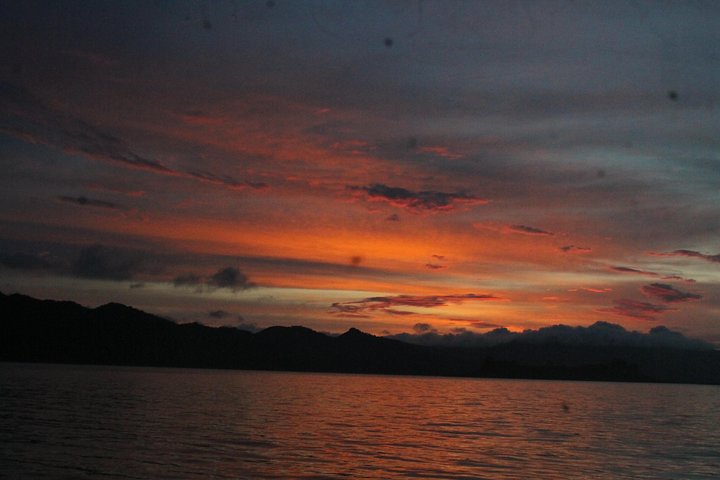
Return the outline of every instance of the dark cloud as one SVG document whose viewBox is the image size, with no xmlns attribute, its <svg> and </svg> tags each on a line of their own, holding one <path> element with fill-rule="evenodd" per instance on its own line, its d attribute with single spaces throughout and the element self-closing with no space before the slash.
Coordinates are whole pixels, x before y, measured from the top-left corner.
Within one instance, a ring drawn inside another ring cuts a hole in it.
<svg viewBox="0 0 720 480">
<path fill-rule="evenodd" d="M 141 252 L 98 245 L 93 245 L 82 249 L 77 259 L 71 267 L 71 273 L 76 276 L 84 278 L 116 280 L 130 280 L 140 273 L 147 272 L 146 255 Z"/>
<path fill-rule="evenodd" d="M 416 323 L 413 327 L 413 331 L 417 334 L 421 334 L 436 331 L 430 324 L 426 323 Z"/>
<path fill-rule="evenodd" d="M 435 270 L 447 268 L 448 267 L 444 265 L 427 263 L 426 265 L 425 263 L 425 267 L 432 270 Z"/>
<path fill-rule="evenodd" d="M 74 197 L 68 196 L 61 196 L 57 197 L 60 201 L 74 204 L 82 206 L 96 207 L 100 208 L 115 209 L 121 208 L 116 204 L 109 202 L 101 200 L 93 199 L 83 196 Z"/>
<path fill-rule="evenodd" d="M 176 287 L 189 286 L 195 286 L 202 285 L 203 281 L 202 277 L 192 273 L 188 273 L 190 274 L 185 274 L 177 276 L 173 281 L 173 282 Z"/>
<path fill-rule="evenodd" d="M 611 266 L 610 269 L 615 272 L 629 274 L 635 274 L 644 276 L 655 277 L 660 277 L 664 280 L 678 280 L 683 281 L 689 283 L 695 283 L 694 279 L 687 278 L 677 275 L 664 275 L 657 272 L 642 270 L 634 268 L 623 266 Z"/>
<path fill-rule="evenodd" d="M 689 339 L 680 333 L 671 330 L 663 326 L 654 327 L 647 333 L 627 330 L 619 325 L 606 322 L 597 322 L 587 327 L 579 326 L 556 325 L 533 330 L 526 330 L 520 333 L 512 332 L 504 328 L 498 328 L 486 333 L 476 333 L 463 329 L 457 329 L 452 333 L 442 334 L 432 331 L 418 331 L 414 334 L 404 333 L 387 336 L 394 339 L 420 345 L 467 347 L 486 347 L 513 342 L 518 343 L 546 344 L 584 346 L 618 346 L 641 347 L 660 347 L 694 349 L 712 349 L 712 345 L 699 340 Z"/>
<path fill-rule="evenodd" d="M 434 254 L 430 256 L 438 260 L 444 260 L 446 257 L 444 255 L 440 255 Z"/>
<path fill-rule="evenodd" d="M 614 306 L 610 308 L 606 308 L 598 309 L 599 312 L 610 313 L 623 316 L 645 320 L 654 320 L 657 315 L 664 313 L 673 309 L 667 306 L 654 304 L 650 303 L 628 299 L 619 299 L 614 301 Z"/>
<path fill-rule="evenodd" d="M 7 268 L 21 270 L 50 270 L 55 266 L 48 256 L 42 254 L 38 255 L 34 254 L 19 253 L 0 253 L 0 264 Z"/>
<path fill-rule="evenodd" d="M 218 288 L 227 288 L 233 290 L 244 290 L 256 286 L 250 282 L 247 276 L 234 267 L 227 267 L 218 270 L 217 272 L 207 279 L 207 284 Z"/>
<path fill-rule="evenodd" d="M 263 328 L 259 328 L 256 324 L 251 322 L 247 322 L 242 316 L 238 316 L 236 325 L 235 323 L 235 328 L 253 333 L 259 332 Z"/>
<path fill-rule="evenodd" d="M 610 270 L 620 273 L 636 274 L 641 275 L 647 276 L 651 276 L 655 277 L 660 275 L 656 272 L 646 271 L 629 267 L 621 266 L 610 266 Z"/>
<path fill-rule="evenodd" d="M 588 253 L 593 252 L 591 248 L 575 246 L 576 245 L 567 245 L 565 246 L 559 247 L 560 250 L 566 253 L 578 253 L 576 254 Z"/>
<path fill-rule="evenodd" d="M 510 232 L 515 233 L 534 236 L 550 236 L 554 235 L 553 233 L 542 229 L 530 226 L 524 225 L 510 225 L 506 227 Z"/>
<path fill-rule="evenodd" d="M 157 253 L 142 246 L 136 248 L 112 246 L 102 243 L 82 246 L 68 243 L 49 241 L 30 242 L 13 253 L 14 248 L 10 247 L 10 253 L 0 253 L 0 264 L 6 267 L 20 270 L 43 271 L 50 274 L 83 278 L 113 280 L 134 280 L 147 274 L 154 275 L 162 273 L 168 265 L 180 258 L 168 253 Z M 129 287 L 140 289 L 142 277 Z M 29 247 L 34 249 L 40 253 L 29 253 L 22 251 Z M 112 242 L 111 237 L 106 238 Z"/>
<path fill-rule="evenodd" d="M 43 144 L 58 148 L 70 154 L 78 154 L 97 160 L 113 163 L 129 168 L 141 170 L 163 175 L 195 179 L 207 183 L 219 185 L 235 190 L 248 187 L 256 189 L 262 189 L 267 187 L 265 183 L 241 182 L 227 176 L 217 175 L 206 172 L 177 170 L 169 167 L 158 161 L 144 157 L 136 153 L 121 139 L 73 115 L 48 104 L 37 98 L 24 88 L 0 81 L 0 109 L 5 113 L 0 119 L 0 131 L 29 142 Z"/>
<path fill-rule="evenodd" d="M 702 299 L 701 295 L 691 293 L 683 292 L 667 284 L 657 283 L 653 283 L 642 287 L 642 292 L 649 296 L 654 296 L 665 302 L 671 303 Z"/>
<path fill-rule="evenodd" d="M 554 233 L 536 227 L 520 224 L 505 224 L 492 221 L 490 222 L 478 222 L 473 224 L 474 227 L 479 229 L 492 231 L 504 234 L 516 234 L 530 236 L 553 236 Z"/>
<path fill-rule="evenodd" d="M 340 303 L 336 302 L 331 305 L 332 310 L 337 313 L 350 314 L 355 314 L 361 312 L 366 308 L 362 305 L 357 305 L 349 303 Z"/>
<path fill-rule="evenodd" d="M 452 210 L 458 205 L 486 205 L 488 201 L 462 192 L 454 193 L 448 193 L 436 191 L 422 191 L 416 192 L 398 187 L 392 187 L 382 184 L 373 184 L 366 186 L 353 186 L 347 187 L 354 191 L 363 193 L 369 200 L 386 202 L 393 206 L 416 212 L 425 211 L 434 211 L 439 212 Z"/>
<path fill-rule="evenodd" d="M 270 187 L 264 182 L 240 182 L 229 176 L 223 175 L 216 175 L 209 172 L 197 171 L 188 171 L 184 174 L 191 178 L 197 179 L 207 183 L 221 185 L 236 190 L 244 189 L 244 188 L 249 187 L 260 190 L 268 188 Z"/>
<path fill-rule="evenodd" d="M 221 319 L 225 318 L 230 315 L 230 313 L 224 310 L 220 309 L 208 312 L 208 317 L 216 319 Z"/>
<path fill-rule="evenodd" d="M 398 313 L 394 308 L 399 306 L 428 308 L 441 307 L 450 304 L 457 304 L 472 301 L 485 301 L 500 300 L 500 298 L 493 295 L 483 294 L 471 294 L 442 295 L 432 296 L 419 296 L 403 295 L 383 297 L 370 297 L 359 301 L 338 303 L 331 304 L 331 311 L 338 313 L 367 314 L 368 312 L 381 311 L 388 313 Z M 402 314 L 409 314 L 410 312 Z"/>
<path fill-rule="evenodd" d="M 493 329 L 502 328 L 502 325 L 499 325 L 494 323 L 479 321 L 474 321 L 470 323 L 471 328 L 482 329 L 486 329 L 491 328 Z"/>
<path fill-rule="evenodd" d="M 398 214 L 390 214 L 386 219 L 386 221 L 399 222 L 400 220 L 400 218 Z"/>
<path fill-rule="evenodd" d="M 657 256 L 667 257 L 676 256 L 682 256 L 686 257 L 699 258 L 711 262 L 716 263 L 720 263 L 720 254 L 711 255 L 691 250 L 682 249 L 671 252 L 666 252 L 662 253 L 654 252 L 650 252 L 650 255 Z"/>
</svg>

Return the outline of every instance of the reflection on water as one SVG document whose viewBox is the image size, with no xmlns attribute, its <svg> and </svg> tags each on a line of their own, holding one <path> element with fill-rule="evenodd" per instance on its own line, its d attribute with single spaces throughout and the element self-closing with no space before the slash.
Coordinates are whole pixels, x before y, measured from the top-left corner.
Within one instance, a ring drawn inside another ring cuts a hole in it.
<svg viewBox="0 0 720 480">
<path fill-rule="evenodd" d="M 13 478 L 465 478 L 717 478 L 720 469 L 720 388 L 709 386 L 433 378 L 73 366 L 0 364 L 0 471 Z"/>
</svg>

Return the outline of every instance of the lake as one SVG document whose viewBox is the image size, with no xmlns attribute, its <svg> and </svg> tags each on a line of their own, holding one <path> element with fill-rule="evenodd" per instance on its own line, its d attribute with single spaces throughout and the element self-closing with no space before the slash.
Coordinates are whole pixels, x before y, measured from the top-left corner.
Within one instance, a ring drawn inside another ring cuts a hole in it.
<svg viewBox="0 0 720 480">
<path fill-rule="evenodd" d="M 720 478 L 720 387 L 714 386 L 446 378 L 58 365 L 0 364 L 0 478 L 127 478 L 205 479 L 210 478 L 304 478 L 563 479 L 572 478 L 701 479 Z"/>
</svg>

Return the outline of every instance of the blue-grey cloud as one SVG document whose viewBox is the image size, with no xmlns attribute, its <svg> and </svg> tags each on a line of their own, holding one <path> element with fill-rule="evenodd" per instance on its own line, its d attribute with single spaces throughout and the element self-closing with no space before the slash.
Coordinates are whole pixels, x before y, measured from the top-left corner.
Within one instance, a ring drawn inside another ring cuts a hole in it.
<svg viewBox="0 0 720 480">
<path fill-rule="evenodd" d="M 134 278 L 137 274 L 147 272 L 149 268 L 146 262 L 147 258 L 143 252 L 122 249 L 96 244 L 82 249 L 78 257 L 71 267 L 71 273 L 76 276 L 84 278 L 118 280 L 129 280 Z"/>
<path fill-rule="evenodd" d="M 445 334 L 420 329 L 413 334 L 407 333 L 392 335 L 386 337 L 410 343 L 425 345 L 463 347 L 486 347 L 514 342 L 520 343 L 591 346 L 660 347 L 694 349 L 713 349 L 712 345 L 702 341 L 688 338 L 680 333 L 663 326 L 654 327 L 646 333 L 630 331 L 619 325 L 606 322 L 597 322 L 587 327 L 579 326 L 556 325 L 522 332 L 512 332 L 504 328 L 498 328 L 486 333 L 476 333 L 466 330 Z"/>
<path fill-rule="evenodd" d="M 201 276 L 194 273 L 188 273 L 177 276 L 172 283 L 177 287 L 194 287 L 202 290 L 203 287 L 210 289 L 228 289 L 234 291 L 251 289 L 256 286 L 245 274 L 235 267 L 225 267 L 217 270 L 214 274 L 207 276 Z"/>
<path fill-rule="evenodd" d="M 178 276 L 174 278 L 173 282 L 176 287 L 196 286 L 201 285 L 203 281 L 202 277 L 192 273 L 183 274 Z"/>
<path fill-rule="evenodd" d="M 227 288 L 233 290 L 244 290 L 256 286 L 251 282 L 250 282 L 247 276 L 235 267 L 226 267 L 218 270 L 216 273 L 209 277 L 207 281 L 208 285 L 214 286 L 220 288 Z"/>
</svg>

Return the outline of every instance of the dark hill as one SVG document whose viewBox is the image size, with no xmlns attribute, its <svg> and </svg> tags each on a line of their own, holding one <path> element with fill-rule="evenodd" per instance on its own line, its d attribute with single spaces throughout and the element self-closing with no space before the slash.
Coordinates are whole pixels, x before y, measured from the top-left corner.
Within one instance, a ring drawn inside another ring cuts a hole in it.
<svg viewBox="0 0 720 480">
<path fill-rule="evenodd" d="M 483 348 L 457 348 L 421 346 L 371 335 L 352 328 L 340 336 L 329 336 L 304 327 L 271 327 L 255 334 L 230 327 L 213 328 L 198 324 L 178 324 L 124 305 L 112 303 L 92 309 L 70 302 L 39 300 L 21 295 L 0 294 L 0 361 L 103 364 L 364 373 L 558 379 L 683 382 L 720 384 L 720 352 L 712 350 L 687 350 L 662 348 L 577 346 L 549 343 L 529 343 L 515 342 Z"/>
</svg>

